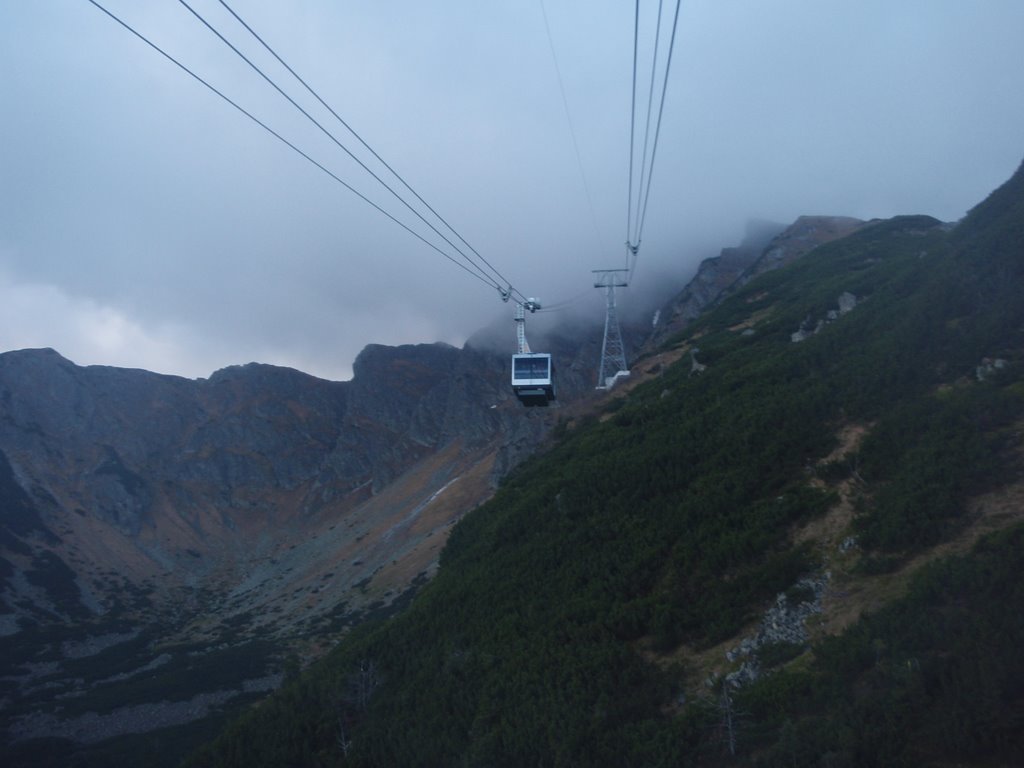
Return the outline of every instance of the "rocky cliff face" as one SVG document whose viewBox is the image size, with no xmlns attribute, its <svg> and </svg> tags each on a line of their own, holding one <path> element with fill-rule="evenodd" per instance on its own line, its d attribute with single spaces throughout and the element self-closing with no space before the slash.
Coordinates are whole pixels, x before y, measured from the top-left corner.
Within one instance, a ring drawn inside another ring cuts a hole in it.
<svg viewBox="0 0 1024 768">
<path fill-rule="evenodd" d="M 744 241 L 738 247 L 724 248 L 719 256 L 702 261 L 695 275 L 682 291 L 660 310 L 658 323 L 652 335 L 652 344 L 657 345 L 684 328 L 706 309 L 719 301 L 732 290 L 742 286 L 761 273 L 785 266 L 820 245 L 850 234 L 865 223 L 859 219 L 828 216 L 802 216 L 788 227 L 761 222 L 750 223 Z"/>
<path fill-rule="evenodd" d="M 766 222 L 749 222 L 743 242 L 739 246 L 723 248 L 718 256 L 703 260 L 698 267 L 695 275 L 678 294 L 659 310 L 657 323 L 654 328 L 650 343 L 656 346 L 698 317 L 705 308 L 711 305 L 759 258 L 770 241 L 783 230 L 785 226 Z"/>
<path fill-rule="evenodd" d="M 437 344 L 395 347 L 369 346 L 358 357 L 351 382 L 329 382 L 286 368 L 255 364 L 226 368 L 201 381 L 131 370 L 75 365 L 52 350 L 27 350 L 0 354 L 0 484 L 5 632 L 16 631 L 19 618 L 38 620 L 79 610 L 83 605 L 100 614 L 117 602 L 116 592 L 127 585 L 158 584 L 158 592 L 210 577 L 245 570 L 254 560 L 274 553 L 360 507 L 415 467 L 456 446 L 456 463 L 470 464 L 495 454 L 479 492 L 485 496 L 496 477 L 533 448 L 555 417 L 522 409 L 508 391 L 508 354 Z M 579 347 L 555 336 L 555 355 L 567 374 L 560 396 L 570 399 L 584 392 Z M 76 588 L 46 588 L 23 578 L 41 557 L 63 564 Z M 420 483 L 422 493 L 432 494 L 451 478 L 444 473 Z M 113 565 L 117 578 L 105 576 Z"/>
<path fill-rule="evenodd" d="M 744 270 L 737 286 L 745 284 L 758 275 L 771 270 L 786 266 L 815 248 L 829 242 L 849 235 L 866 224 L 863 220 L 849 217 L 829 216 L 802 216 L 771 240 L 756 261 Z"/>
</svg>

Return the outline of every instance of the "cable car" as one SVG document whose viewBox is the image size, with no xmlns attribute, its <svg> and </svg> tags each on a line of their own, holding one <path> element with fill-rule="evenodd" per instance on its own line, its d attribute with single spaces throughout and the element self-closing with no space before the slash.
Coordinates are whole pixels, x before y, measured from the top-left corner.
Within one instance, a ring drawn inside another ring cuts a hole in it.
<svg viewBox="0 0 1024 768">
<path fill-rule="evenodd" d="M 515 394 L 525 406 L 546 406 L 556 398 L 553 376 L 552 360 L 550 353 L 521 353 L 512 355 L 512 387 Z"/>
</svg>

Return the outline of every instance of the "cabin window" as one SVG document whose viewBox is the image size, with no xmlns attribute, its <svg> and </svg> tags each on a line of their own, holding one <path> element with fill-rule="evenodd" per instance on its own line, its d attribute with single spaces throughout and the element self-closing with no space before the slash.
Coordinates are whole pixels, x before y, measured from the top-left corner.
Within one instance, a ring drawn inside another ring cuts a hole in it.
<svg viewBox="0 0 1024 768">
<path fill-rule="evenodd" d="M 514 358 L 513 365 L 513 377 L 516 379 L 545 379 L 549 378 L 549 358 L 545 356 L 541 357 L 529 358 Z"/>
</svg>

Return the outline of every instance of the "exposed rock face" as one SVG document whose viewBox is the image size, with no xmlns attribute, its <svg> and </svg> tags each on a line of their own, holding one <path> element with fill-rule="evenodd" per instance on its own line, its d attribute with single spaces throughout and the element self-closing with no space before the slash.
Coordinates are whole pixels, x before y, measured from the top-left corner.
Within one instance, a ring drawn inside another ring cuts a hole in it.
<svg viewBox="0 0 1024 768">
<path fill-rule="evenodd" d="M 701 262 L 695 275 L 682 291 L 659 311 L 659 321 L 654 330 L 652 341 L 657 344 L 679 331 L 695 319 L 709 306 L 715 303 L 759 258 L 773 238 L 784 229 L 783 225 L 760 222 L 751 222 L 743 242 L 739 247 L 724 248 L 719 255 Z"/>
<path fill-rule="evenodd" d="M 809 640 L 805 621 L 822 611 L 821 602 L 830 581 L 830 573 L 826 572 L 819 576 L 802 579 L 790 590 L 791 594 L 781 593 L 763 615 L 759 628 L 754 635 L 744 638 L 740 644 L 726 653 L 727 661 L 740 663 L 739 668 L 727 675 L 724 680 L 728 686 L 738 688 L 756 681 L 761 676 L 762 666 L 759 652 L 765 647 L 781 644 L 803 648 Z"/>
<path fill-rule="evenodd" d="M 850 234 L 867 223 L 855 218 L 827 216 L 802 216 L 788 227 L 765 224 L 751 225 L 743 242 L 738 248 L 724 248 L 719 256 L 705 260 L 699 265 L 696 275 L 668 305 L 660 310 L 660 320 L 652 336 L 652 343 L 659 344 L 684 328 L 706 309 L 722 300 L 729 292 L 744 285 L 759 274 L 787 265 L 820 245 Z"/>
<path fill-rule="evenodd" d="M 114 593 L 128 585 L 152 584 L 158 592 L 218 576 L 224 589 L 243 571 L 333 523 L 418 466 L 443 453 L 447 466 L 417 479 L 415 494 L 398 501 L 391 513 L 400 516 L 403 504 L 415 507 L 454 479 L 449 474 L 478 464 L 489 454 L 490 482 L 532 452 L 557 416 L 557 408 L 535 413 L 521 407 L 509 392 L 509 355 L 480 348 L 433 344 L 394 347 L 370 345 L 357 357 L 351 382 L 329 382 L 290 369 L 258 364 L 229 367 L 199 381 L 102 366 L 78 367 L 52 350 L 27 350 L 0 354 L 0 594 L 4 630 L 17 630 L 17 616 L 42 620 L 82 610 L 105 611 L 117 602 Z M 583 373 L 590 348 L 555 335 L 549 340 L 559 371 L 559 396 L 564 402 L 586 391 Z"/>
<path fill-rule="evenodd" d="M 838 309 L 829 310 L 824 317 L 816 320 L 809 316 L 804 319 L 797 331 L 793 332 L 790 336 L 792 342 L 797 343 L 801 342 L 820 332 L 826 325 L 835 321 L 840 317 L 850 312 L 858 305 L 859 301 L 855 295 L 849 292 L 843 292 L 837 299 Z"/>
<path fill-rule="evenodd" d="M 1008 361 L 1002 358 L 986 358 L 982 359 L 981 364 L 976 367 L 976 377 L 978 381 L 984 381 L 992 377 L 997 373 L 1007 367 Z"/>
<path fill-rule="evenodd" d="M 405 466 L 410 458 L 420 456 L 435 446 L 442 435 L 449 385 L 459 352 L 453 347 L 441 344 L 390 348 L 371 344 L 361 352 L 354 363 L 354 376 L 349 388 L 349 401 L 339 425 L 340 433 L 327 459 L 326 481 L 332 472 L 345 488 L 351 489 L 365 482 L 373 482 L 373 490 L 380 490 Z"/>
<path fill-rule="evenodd" d="M 866 222 L 856 218 L 832 216 L 801 216 L 768 244 L 763 253 L 745 272 L 739 284 L 744 284 L 757 275 L 789 264 L 822 244 L 847 236 L 863 226 Z"/>
</svg>

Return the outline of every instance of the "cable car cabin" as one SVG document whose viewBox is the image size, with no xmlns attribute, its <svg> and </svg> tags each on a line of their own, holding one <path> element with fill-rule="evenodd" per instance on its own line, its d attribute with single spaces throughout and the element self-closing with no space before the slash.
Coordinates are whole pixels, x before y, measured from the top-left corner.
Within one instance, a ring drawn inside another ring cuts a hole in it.
<svg viewBox="0 0 1024 768">
<path fill-rule="evenodd" d="M 514 354 L 512 358 L 512 385 L 514 393 L 525 406 L 547 406 L 549 402 L 555 399 L 555 391 L 551 355 L 547 353 L 526 353 L 524 354 Z"/>
</svg>

